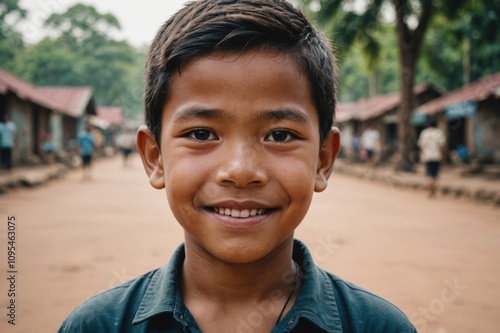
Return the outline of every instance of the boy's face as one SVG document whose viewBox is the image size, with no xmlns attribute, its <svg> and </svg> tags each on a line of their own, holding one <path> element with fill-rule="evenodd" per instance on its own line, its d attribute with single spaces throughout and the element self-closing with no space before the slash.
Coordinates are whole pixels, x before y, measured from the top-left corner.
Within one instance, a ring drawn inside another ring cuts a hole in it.
<svg viewBox="0 0 500 333">
<path fill-rule="evenodd" d="M 294 230 L 300 223 L 308 210 L 314 191 L 325 190 L 339 145 L 338 131 L 331 132 L 320 148 L 318 115 L 310 94 L 308 82 L 294 61 L 280 53 L 260 50 L 241 53 L 215 53 L 195 59 L 182 67 L 181 73 L 173 78 L 170 97 L 163 110 L 160 150 L 149 130 L 144 128 L 139 131 L 138 144 L 151 184 L 156 188 L 166 188 L 169 203 L 175 217 L 185 230 L 187 249 L 207 254 L 229 263 L 248 263 L 264 258 L 286 240 L 292 240 Z"/>
</svg>

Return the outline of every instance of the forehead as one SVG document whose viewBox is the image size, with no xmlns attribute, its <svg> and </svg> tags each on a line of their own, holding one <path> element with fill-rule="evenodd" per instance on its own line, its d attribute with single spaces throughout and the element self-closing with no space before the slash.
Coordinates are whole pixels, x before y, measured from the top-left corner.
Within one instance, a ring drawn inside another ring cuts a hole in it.
<svg viewBox="0 0 500 333">
<path fill-rule="evenodd" d="M 311 96 L 309 83 L 307 77 L 294 59 L 285 53 L 271 50 L 252 50 L 244 52 L 216 52 L 195 58 L 185 63 L 173 77 L 171 83 L 170 95 L 163 111 L 175 111 L 182 107 L 201 107 L 211 109 L 231 110 L 260 111 L 290 107 L 301 109 L 311 117 L 317 119 L 316 109 Z"/>
</svg>

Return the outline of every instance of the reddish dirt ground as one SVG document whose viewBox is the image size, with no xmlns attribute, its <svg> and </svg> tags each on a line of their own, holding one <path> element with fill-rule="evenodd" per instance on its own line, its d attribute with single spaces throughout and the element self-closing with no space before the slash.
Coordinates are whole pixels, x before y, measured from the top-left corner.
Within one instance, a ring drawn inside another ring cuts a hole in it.
<svg viewBox="0 0 500 333">
<path fill-rule="evenodd" d="M 500 332 L 500 210 L 486 205 L 444 198 L 430 200 L 421 192 L 402 190 L 334 174 L 326 192 L 316 195 L 308 216 L 296 232 L 296 237 L 306 243 L 320 266 L 386 298 L 402 309 L 412 320 L 420 332 L 439 333 Z M 170 214 L 164 193 L 150 187 L 136 155 L 132 168 L 124 169 L 117 158 L 96 163 L 92 182 L 82 182 L 80 173 L 74 170 L 62 179 L 31 190 L 18 190 L 0 197 L 0 313 L 0 332 L 55 332 L 63 320 L 78 304 L 98 292 L 114 286 L 165 263 L 183 238 L 182 230 Z M 10 214 L 17 217 L 16 326 L 7 324 L 7 266 L 6 242 L 7 218 Z"/>
</svg>

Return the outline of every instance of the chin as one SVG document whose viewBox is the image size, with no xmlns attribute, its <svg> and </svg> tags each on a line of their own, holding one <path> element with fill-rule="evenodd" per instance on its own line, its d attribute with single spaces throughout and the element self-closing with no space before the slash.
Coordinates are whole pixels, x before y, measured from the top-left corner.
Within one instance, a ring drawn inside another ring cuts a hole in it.
<svg viewBox="0 0 500 333">
<path fill-rule="evenodd" d="M 241 265 L 255 263 L 263 260 L 277 250 L 283 242 L 277 241 L 277 240 L 266 242 L 267 241 L 260 236 L 258 239 L 252 238 L 222 241 L 217 244 L 212 244 L 212 247 L 206 247 L 206 250 L 219 261 L 229 264 Z"/>
</svg>

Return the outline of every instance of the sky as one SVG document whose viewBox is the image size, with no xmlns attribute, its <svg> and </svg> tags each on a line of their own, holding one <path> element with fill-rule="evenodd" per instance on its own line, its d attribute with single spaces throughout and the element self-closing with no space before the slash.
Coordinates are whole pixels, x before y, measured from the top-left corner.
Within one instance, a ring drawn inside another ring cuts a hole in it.
<svg viewBox="0 0 500 333">
<path fill-rule="evenodd" d="M 68 8 L 78 3 L 81 3 L 93 6 L 102 14 L 111 13 L 118 19 L 121 25 L 121 31 L 113 35 L 116 39 L 125 39 L 135 46 L 141 46 L 150 43 L 160 26 L 165 21 L 185 4 L 188 0 L 74 0 L 20 0 L 19 5 L 28 11 L 28 18 L 18 25 L 26 41 L 30 43 L 36 43 L 48 33 L 43 30 L 43 23 L 48 16 L 55 12 L 62 13 Z"/>
</svg>

